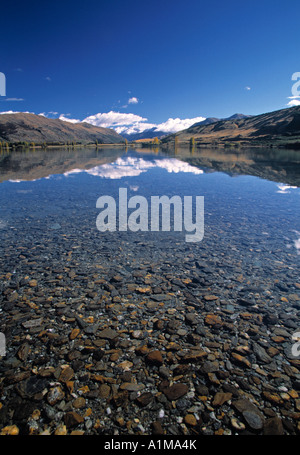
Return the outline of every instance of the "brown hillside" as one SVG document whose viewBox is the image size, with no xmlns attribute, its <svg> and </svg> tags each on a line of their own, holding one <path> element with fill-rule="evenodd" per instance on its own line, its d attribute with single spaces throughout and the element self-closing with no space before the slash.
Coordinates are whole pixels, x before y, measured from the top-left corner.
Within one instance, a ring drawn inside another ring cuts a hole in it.
<svg viewBox="0 0 300 455">
<path fill-rule="evenodd" d="M 14 114 L 4 114 L 0 115 L 0 141 L 13 143 L 26 142 L 32 142 L 39 144 L 46 142 L 47 144 L 54 143 L 58 143 L 75 142 L 85 144 L 95 142 L 110 144 L 124 142 L 124 139 L 112 129 L 97 127 L 87 123 L 73 123 L 56 119 L 50 119 L 40 115 L 25 113 L 18 113 Z"/>
</svg>

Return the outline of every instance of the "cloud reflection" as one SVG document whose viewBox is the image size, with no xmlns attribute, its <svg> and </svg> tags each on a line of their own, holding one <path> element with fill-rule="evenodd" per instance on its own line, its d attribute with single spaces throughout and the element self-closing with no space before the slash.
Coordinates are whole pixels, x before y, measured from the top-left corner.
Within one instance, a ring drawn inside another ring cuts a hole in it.
<svg viewBox="0 0 300 455">
<path fill-rule="evenodd" d="M 88 170 L 84 170 L 76 169 L 69 171 L 63 174 L 66 176 L 81 172 L 85 172 L 91 175 L 111 179 L 119 179 L 123 177 L 133 177 L 138 176 L 142 173 L 146 172 L 150 169 L 157 168 L 165 169 L 170 173 L 177 173 L 182 172 L 196 174 L 203 174 L 203 170 L 197 168 L 189 164 L 173 158 L 157 159 L 152 161 L 134 157 L 127 157 L 125 158 L 119 158 L 113 163 L 100 165 Z"/>
<path fill-rule="evenodd" d="M 294 243 L 296 249 L 297 249 L 299 256 L 300 254 L 300 236 L 299 239 L 295 240 Z"/>
<path fill-rule="evenodd" d="M 287 190 L 293 189 L 297 189 L 297 186 L 292 186 L 280 183 L 281 184 L 277 184 L 277 187 L 280 189 L 276 192 L 279 193 L 284 194 L 288 194 L 291 192 Z"/>
<path fill-rule="evenodd" d="M 299 256 L 300 254 L 300 232 L 296 230 L 293 232 L 295 232 L 298 237 L 299 235 L 299 238 L 295 240 L 294 241 L 294 245 L 298 253 Z"/>
</svg>

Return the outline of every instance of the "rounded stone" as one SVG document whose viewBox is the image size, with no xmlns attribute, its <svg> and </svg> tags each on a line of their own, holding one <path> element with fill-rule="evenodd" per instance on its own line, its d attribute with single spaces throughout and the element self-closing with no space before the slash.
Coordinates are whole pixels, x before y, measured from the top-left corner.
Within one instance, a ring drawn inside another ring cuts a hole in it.
<svg viewBox="0 0 300 455">
<path fill-rule="evenodd" d="M 191 426 L 195 426 L 197 425 L 197 421 L 194 415 L 192 414 L 188 414 L 184 417 L 184 421 L 186 425 Z"/>
<path fill-rule="evenodd" d="M 245 411 L 242 413 L 247 423 L 252 429 L 256 430 L 260 430 L 263 426 L 263 421 L 260 416 L 256 413 L 249 411 Z"/>
</svg>

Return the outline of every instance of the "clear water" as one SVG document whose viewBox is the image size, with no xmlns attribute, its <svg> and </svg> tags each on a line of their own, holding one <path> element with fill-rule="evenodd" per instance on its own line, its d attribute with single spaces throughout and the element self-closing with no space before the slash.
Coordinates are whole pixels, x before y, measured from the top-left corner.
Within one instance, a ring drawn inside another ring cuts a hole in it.
<svg viewBox="0 0 300 455">
<path fill-rule="evenodd" d="M 266 150 L 262 161 L 262 151 L 256 161 L 252 156 L 242 160 L 251 174 L 254 163 L 259 163 L 260 172 L 265 178 L 244 174 L 232 164 L 232 172 L 228 174 L 228 154 L 218 150 L 218 159 L 207 163 L 201 154 L 186 152 L 173 154 L 145 149 L 138 151 L 112 148 L 98 151 L 91 150 L 32 152 L 1 156 L 0 213 L 0 266 L 1 274 L 13 273 L 19 278 L 31 273 L 43 280 L 46 270 L 61 269 L 72 266 L 92 273 L 99 265 L 107 269 L 122 269 L 131 270 L 132 266 L 151 264 L 158 269 L 167 268 L 174 277 L 180 276 L 195 267 L 195 261 L 204 262 L 216 289 L 224 296 L 235 299 L 228 283 L 235 283 L 234 287 L 252 286 L 267 297 L 276 279 L 287 286 L 299 282 L 300 226 L 300 189 L 297 182 L 297 171 L 300 159 L 298 152 L 293 152 L 294 166 L 285 167 L 287 160 L 277 160 L 274 166 L 274 150 L 268 163 Z M 119 187 L 128 189 L 128 196 L 141 195 L 149 199 L 153 195 L 205 196 L 205 232 L 203 240 L 198 243 L 186 243 L 184 232 L 99 232 L 96 227 L 96 219 L 99 211 L 96 207 L 96 200 L 103 195 L 110 195 L 117 199 Z M 210 156 L 209 150 L 204 157 Z"/>
</svg>

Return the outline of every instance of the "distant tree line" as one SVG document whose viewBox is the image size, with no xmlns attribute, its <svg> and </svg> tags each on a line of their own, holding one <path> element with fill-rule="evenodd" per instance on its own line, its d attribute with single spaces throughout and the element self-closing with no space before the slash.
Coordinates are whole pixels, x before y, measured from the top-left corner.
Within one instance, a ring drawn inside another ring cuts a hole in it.
<svg viewBox="0 0 300 455">
<path fill-rule="evenodd" d="M 8 141 L 0 141 L 0 152 L 12 150 L 20 150 L 33 149 L 37 148 L 46 149 L 52 146 L 70 148 L 74 148 L 80 146 L 94 146 L 97 148 L 101 145 L 106 145 L 100 140 L 100 142 L 97 138 L 94 142 L 68 141 L 62 142 L 63 141 L 55 142 L 56 141 L 49 142 L 45 142 L 47 141 L 37 143 L 33 142 L 23 141 L 14 142 Z M 129 145 L 127 139 L 125 139 L 125 146 Z M 111 145 L 122 145 L 120 144 L 114 143 Z"/>
</svg>

